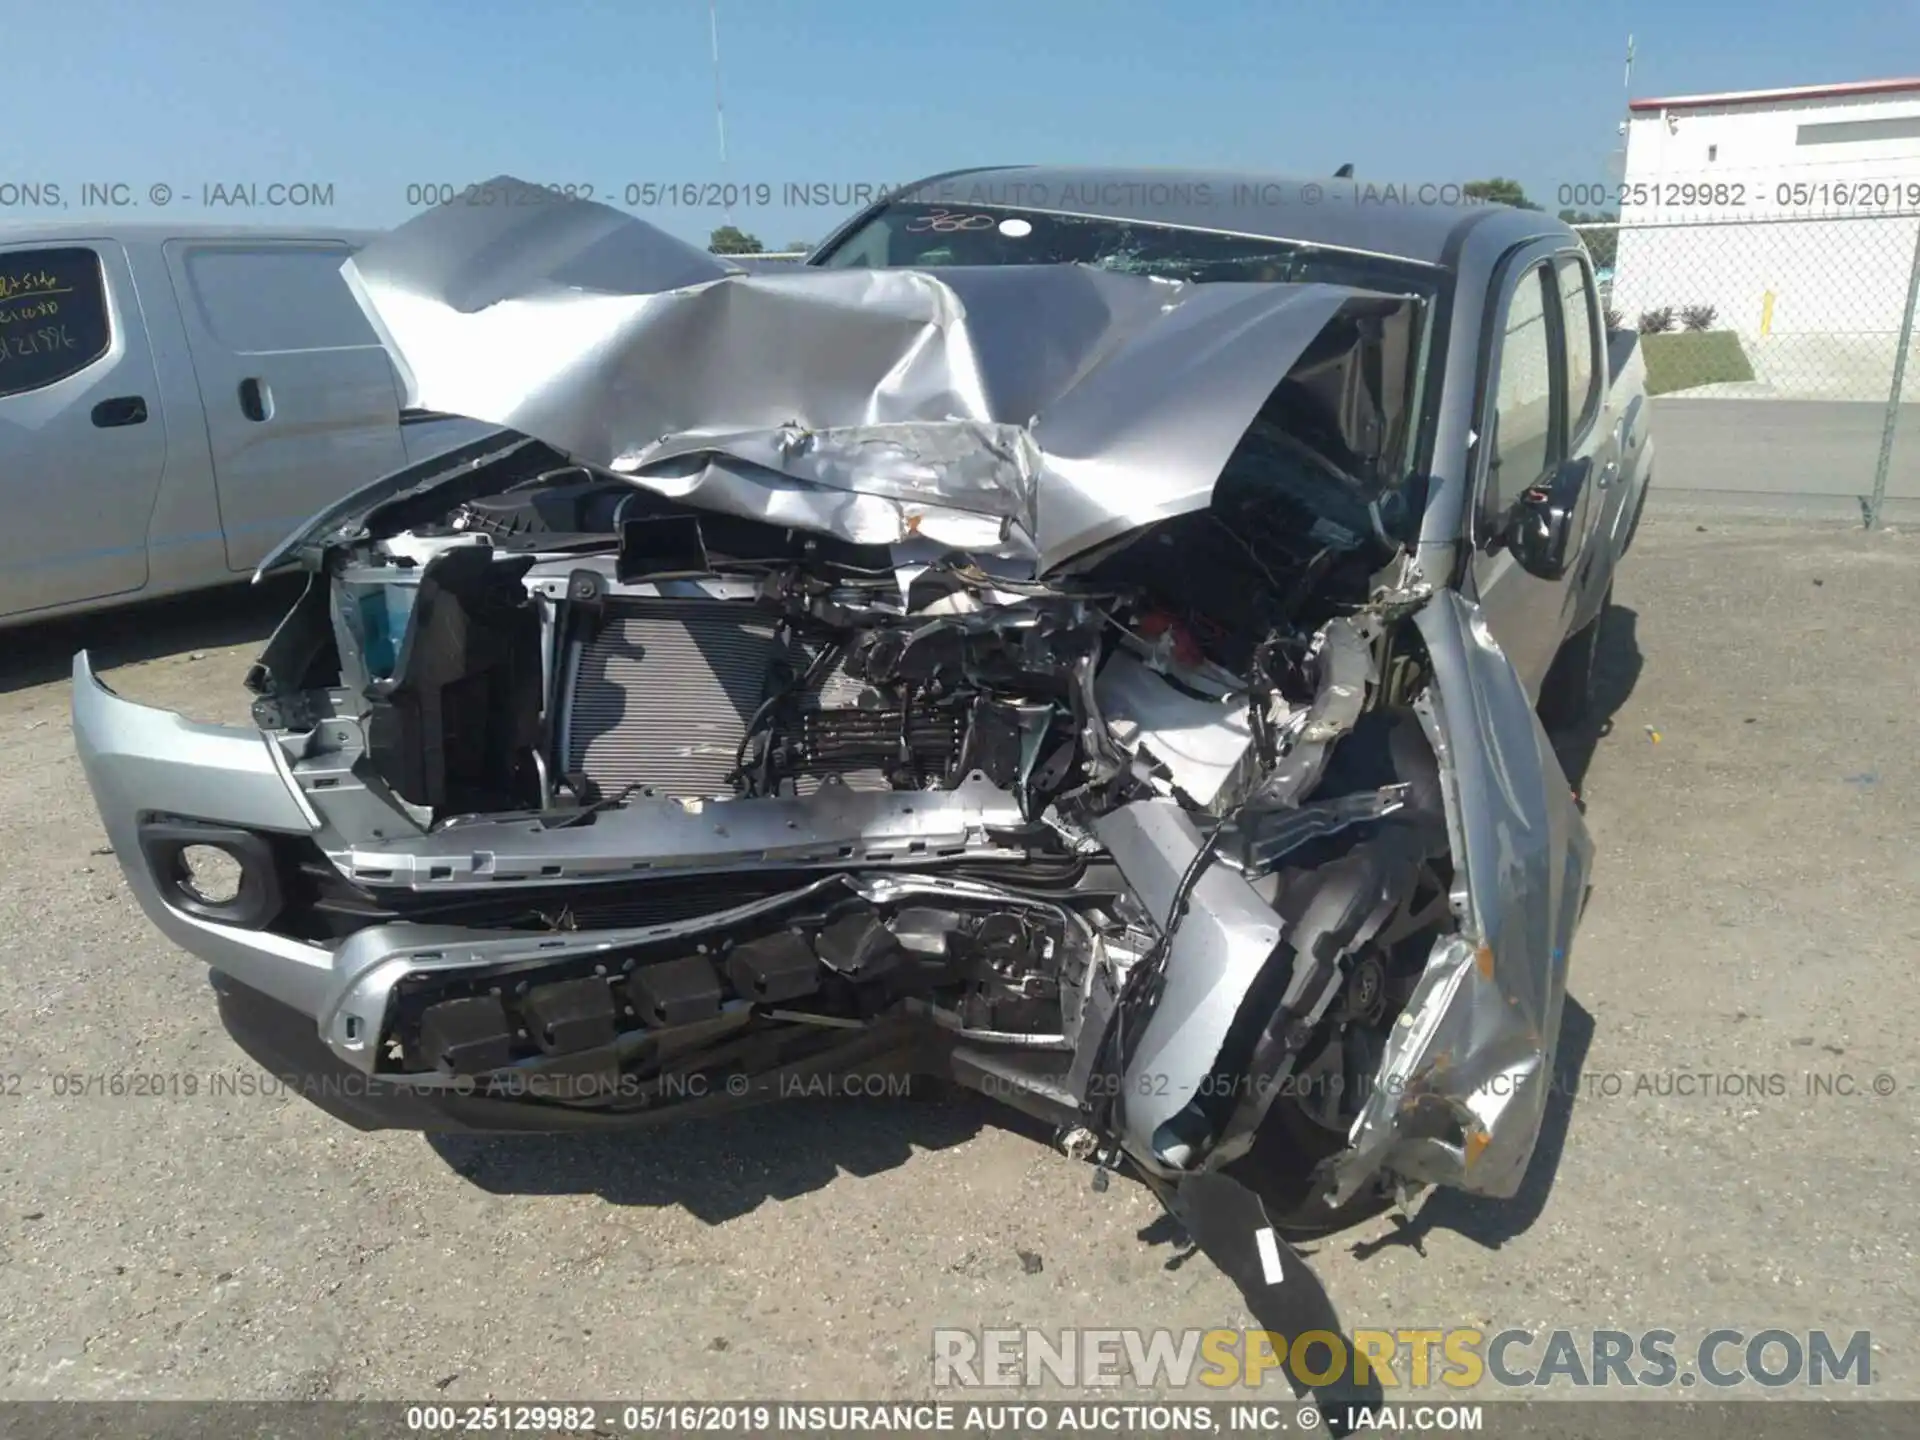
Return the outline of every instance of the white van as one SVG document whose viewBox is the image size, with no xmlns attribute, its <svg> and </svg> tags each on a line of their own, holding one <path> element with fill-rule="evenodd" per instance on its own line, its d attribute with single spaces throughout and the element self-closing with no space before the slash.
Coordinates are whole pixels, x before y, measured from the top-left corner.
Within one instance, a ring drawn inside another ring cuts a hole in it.
<svg viewBox="0 0 1920 1440">
<path fill-rule="evenodd" d="M 340 274 L 340 266 L 376 232 L 70 224 L 0 229 L 0 626 L 221 583 L 243 575 L 304 518 L 364 482 L 489 431 L 473 421 L 402 413 L 402 389 L 394 367 Z"/>
</svg>

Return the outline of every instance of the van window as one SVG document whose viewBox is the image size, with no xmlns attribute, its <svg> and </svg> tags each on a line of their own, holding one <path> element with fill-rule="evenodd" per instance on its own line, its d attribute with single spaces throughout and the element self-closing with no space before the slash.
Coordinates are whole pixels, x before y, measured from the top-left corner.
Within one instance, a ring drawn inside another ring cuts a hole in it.
<svg viewBox="0 0 1920 1440">
<path fill-rule="evenodd" d="M 0 397 L 43 388 L 79 372 L 104 355 L 110 346 L 112 329 L 100 257 L 86 246 L 0 252 Z"/>
<path fill-rule="evenodd" d="M 378 339 L 339 271 L 352 250 L 346 245 L 315 242 L 278 245 L 196 245 L 187 252 L 186 271 L 203 324 L 216 340 L 233 352 L 250 353 L 376 346 Z"/>
</svg>

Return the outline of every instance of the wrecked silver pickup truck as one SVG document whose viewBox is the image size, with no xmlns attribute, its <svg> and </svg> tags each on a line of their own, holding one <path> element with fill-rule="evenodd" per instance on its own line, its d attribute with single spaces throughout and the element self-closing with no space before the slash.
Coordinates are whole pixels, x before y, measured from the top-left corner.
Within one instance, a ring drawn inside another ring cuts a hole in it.
<svg viewBox="0 0 1920 1440">
<path fill-rule="evenodd" d="M 796 1077 L 921 1072 L 959 1081 L 1056 1126 L 1066 1149 L 1149 1182 L 1256 1301 L 1274 1234 L 1319 1228 L 1430 1182 L 1511 1195 L 1539 1133 L 1591 847 L 1534 705 L 1578 709 L 1613 571 L 1636 522 L 1650 467 L 1637 355 L 1606 353 L 1588 259 L 1571 230 L 1535 212 L 1276 203 L 1239 217 L 1140 190 L 1122 214 L 1000 204 L 994 178 L 1071 191 L 1069 171 L 947 176 L 852 219 L 803 268 L 753 274 L 587 201 L 431 211 L 362 251 L 345 272 L 406 375 L 410 403 L 505 426 L 503 434 L 377 481 L 315 518 L 274 557 L 306 565 L 310 584 L 249 675 L 257 730 L 202 725 L 119 699 L 75 658 L 73 727 L 94 795 L 134 893 L 163 932 L 211 966 L 228 1028 L 259 1059 L 362 1127 L 597 1130 L 775 1097 Z"/>
</svg>

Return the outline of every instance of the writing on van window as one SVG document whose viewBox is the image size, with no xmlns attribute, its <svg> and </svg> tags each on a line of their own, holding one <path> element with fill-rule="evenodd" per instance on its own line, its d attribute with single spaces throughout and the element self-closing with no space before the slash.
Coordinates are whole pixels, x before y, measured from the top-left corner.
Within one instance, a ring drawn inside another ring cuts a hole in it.
<svg viewBox="0 0 1920 1440">
<path fill-rule="evenodd" d="M 92 248 L 75 246 L 0 253 L 0 398 L 40 389 L 80 372 L 106 354 L 111 344 L 111 319 L 99 255 Z"/>
<path fill-rule="evenodd" d="M 78 343 L 65 326 L 45 326 L 37 328 L 0 335 L 0 361 L 31 358 L 79 348 Z"/>
<path fill-rule="evenodd" d="M 48 319 L 60 315 L 60 301 L 52 298 L 42 298 L 19 303 L 0 302 L 0 328 Z"/>
<path fill-rule="evenodd" d="M 0 273 L 0 301 L 23 300 L 38 296 L 70 293 L 72 287 L 61 285 L 58 277 L 45 270 L 37 270 L 10 274 Z"/>
</svg>

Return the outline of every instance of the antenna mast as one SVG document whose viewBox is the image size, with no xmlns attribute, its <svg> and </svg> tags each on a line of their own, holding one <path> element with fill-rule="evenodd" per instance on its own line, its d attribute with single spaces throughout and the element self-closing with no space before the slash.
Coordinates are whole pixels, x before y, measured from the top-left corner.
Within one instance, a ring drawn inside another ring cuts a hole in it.
<svg viewBox="0 0 1920 1440">
<path fill-rule="evenodd" d="M 721 66 L 717 22 L 717 0 L 709 0 L 710 33 L 714 84 L 715 108 L 719 147 L 720 172 L 723 199 L 727 202 L 722 213 L 725 223 L 732 224 L 730 194 L 726 188 L 727 172 L 727 147 L 721 78 Z"/>
</svg>

